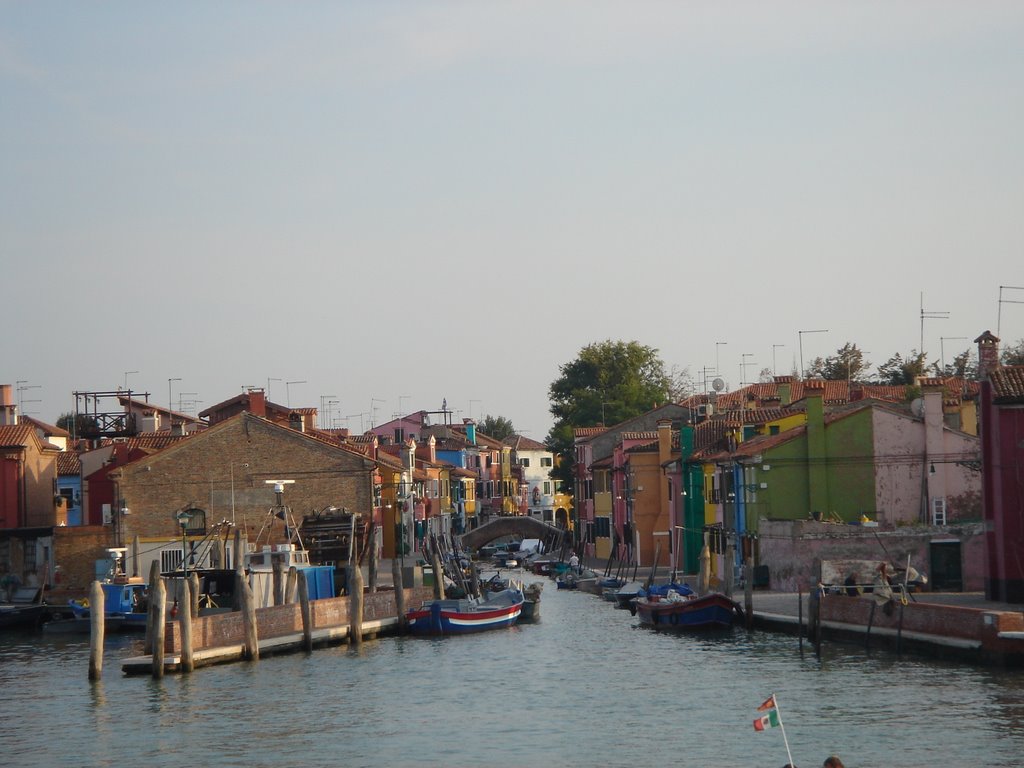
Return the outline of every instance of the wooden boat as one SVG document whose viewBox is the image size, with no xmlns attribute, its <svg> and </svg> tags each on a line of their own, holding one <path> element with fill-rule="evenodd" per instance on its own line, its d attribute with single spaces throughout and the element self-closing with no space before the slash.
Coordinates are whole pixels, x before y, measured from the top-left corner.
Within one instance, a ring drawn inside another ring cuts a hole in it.
<svg viewBox="0 0 1024 768">
<path fill-rule="evenodd" d="M 139 577 L 118 577 L 101 583 L 104 596 L 104 619 L 105 629 L 109 631 L 145 631 L 148 614 L 148 586 Z M 68 601 L 68 605 L 74 615 L 72 619 L 48 623 L 44 627 L 47 631 L 70 632 L 77 630 L 81 632 L 89 632 L 91 608 L 87 599 Z"/>
<path fill-rule="evenodd" d="M 742 612 L 740 606 L 724 594 L 713 592 L 703 596 L 689 595 L 683 596 L 673 592 L 664 598 L 656 596 L 635 598 L 634 603 L 641 625 L 652 626 L 659 629 L 671 629 L 686 630 L 720 628 L 728 628 L 732 626 L 737 615 Z"/>
<path fill-rule="evenodd" d="M 516 586 L 490 594 L 487 599 L 481 600 L 470 598 L 425 601 L 421 608 L 407 611 L 408 632 L 417 635 L 442 635 L 465 634 L 509 627 L 515 624 L 521 614 L 524 598 L 523 591 Z"/>
<path fill-rule="evenodd" d="M 42 590 L 38 587 L 18 587 L 11 596 L 10 602 L 0 604 L 0 629 L 27 627 L 37 627 L 44 619 L 48 606 L 41 600 Z"/>
</svg>

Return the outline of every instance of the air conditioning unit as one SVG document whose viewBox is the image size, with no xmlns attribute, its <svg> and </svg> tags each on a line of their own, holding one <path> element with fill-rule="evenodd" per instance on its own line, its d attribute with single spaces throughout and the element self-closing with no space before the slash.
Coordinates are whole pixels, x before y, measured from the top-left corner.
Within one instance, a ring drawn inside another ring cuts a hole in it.
<svg viewBox="0 0 1024 768">
<path fill-rule="evenodd" d="M 702 416 L 709 417 L 713 414 L 714 410 L 714 406 L 709 403 L 705 404 L 698 405 L 697 409 L 697 413 Z"/>
</svg>

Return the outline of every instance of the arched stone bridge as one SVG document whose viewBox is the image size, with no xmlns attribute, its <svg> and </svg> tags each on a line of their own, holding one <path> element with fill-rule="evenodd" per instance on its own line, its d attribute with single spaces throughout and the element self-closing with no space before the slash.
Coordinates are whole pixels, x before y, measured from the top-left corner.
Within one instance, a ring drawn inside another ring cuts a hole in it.
<svg viewBox="0 0 1024 768">
<path fill-rule="evenodd" d="M 461 536 L 461 542 L 464 548 L 477 549 L 496 539 L 506 536 L 518 536 L 522 538 L 533 538 L 542 540 L 549 551 L 556 549 L 560 544 L 566 531 L 527 516 L 508 516 L 495 519 Z"/>
</svg>

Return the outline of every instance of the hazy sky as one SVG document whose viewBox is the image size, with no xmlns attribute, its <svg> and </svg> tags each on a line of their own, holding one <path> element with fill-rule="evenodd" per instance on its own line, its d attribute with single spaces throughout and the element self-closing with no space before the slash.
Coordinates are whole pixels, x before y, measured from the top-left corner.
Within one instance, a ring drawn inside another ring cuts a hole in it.
<svg viewBox="0 0 1024 768">
<path fill-rule="evenodd" d="M 1024 286 L 1024 3 L 1016 2 L 541 2 L 192 3 L 0 3 L 0 246 L 3 262 L 3 384 L 21 382 L 24 411 L 51 422 L 74 406 L 72 392 L 129 386 L 165 406 L 169 397 L 194 412 L 269 380 L 272 401 L 319 408 L 324 395 L 343 425 L 359 430 L 401 411 L 439 408 L 444 397 L 458 417 L 501 415 L 538 441 L 550 428 L 547 387 L 586 344 L 607 339 L 638 340 L 696 376 L 717 365 L 732 389 L 774 363 L 782 374 L 799 364 L 799 330 L 829 330 L 803 336 L 804 362 L 855 341 L 874 365 L 920 347 L 921 309 L 949 317 L 925 321 L 924 348 L 937 361 L 944 346 L 947 362 L 987 328 L 1013 343 L 1024 334 L 1023 294 L 999 286 Z"/>
</svg>

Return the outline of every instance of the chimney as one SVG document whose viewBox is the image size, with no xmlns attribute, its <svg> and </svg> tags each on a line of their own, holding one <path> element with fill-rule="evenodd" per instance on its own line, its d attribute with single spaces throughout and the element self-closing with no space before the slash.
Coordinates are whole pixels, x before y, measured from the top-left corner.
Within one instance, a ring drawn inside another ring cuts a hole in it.
<svg viewBox="0 0 1024 768">
<path fill-rule="evenodd" d="M 296 412 L 291 412 L 289 415 L 289 427 L 294 430 L 300 432 L 304 432 L 304 423 L 302 415 Z"/>
<path fill-rule="evenodd" d="M 16 425 L 18 421 L 17 406 L 12 395 L 12 385 L 8 384 L 0 385 L 0 426 Z"/>
<path fill-rule="evenodd" d="M 472 445 L 476 445 L 475 422 L 471 419 L 463 419 L 467 439 Z"/>
<path fill-rule="evenodd" d="M 994 370 L 1000 367 L 999 358 L 999 343 L 1000 339 L 987 330 L 973 341 L 978 345 L 978 376 L 979 380 L 986 380 Z"/>
<path fill-rule="evenodd" d="M 157 432 L 159 428 L 159 417 L 155 411 L 150 410 L 143 412 L 142 418 L 142 432 L 146 433 L 153 432 Z"/>
<path fill-rule="evenodd" d="M 436 463 L 437 460 L 436 455 L 436 440 L 433 434 L 431 434 L 427 442 L 429 454 L 429 458 L 431 463 Z"/>
<path fill-rule="evenodd" d="M 255 416 L 266 417 L 266 399 L 265 390 L 261 388 L 251 388 L 248 393 L 248 411 Z"/>
<path fill-rule="evenodd" d="M 775 376 L 774 380 L 777 386 L 781 406 L 786 407 L 792 404 L 792 385 L 794 378 L 793 376 Z"/>
</svg>

